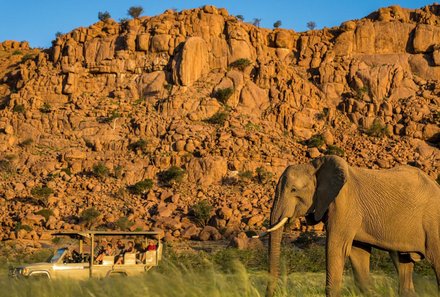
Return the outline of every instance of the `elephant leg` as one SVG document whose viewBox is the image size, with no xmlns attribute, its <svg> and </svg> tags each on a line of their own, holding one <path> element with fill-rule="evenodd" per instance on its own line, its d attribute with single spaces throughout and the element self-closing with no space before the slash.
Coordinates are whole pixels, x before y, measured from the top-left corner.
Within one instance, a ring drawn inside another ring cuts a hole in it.
<svg viewBox="0 0 440 297">
<path fill-rule="evenodd" d="M 351 247 L 351 240 L 344 240 L 343 238 L 327 234 L 326 255 L 326 297 L 339 297 L 340 295 L 343 277 L 343 273 L 345 261 L 345 257 L 349 255 L 349 251 Z"/>
<path fill-rule="evenodd" d="M 363 294 L 368 294 L 369 289 L 370 285 L 370 277 L 369 279 L 370 266 L 371 246 L 367 245 L 357 242 L 353 242 L 353 244 L 349 256 L 353 271 L 355 283 L 356 285 Z"/>
<path fill-rule="evenodd" d="M 429 261 L 433 268 L 436 275 L 437 280 L 438 292 L 438 296 L 440 296 L 440 243 L 439 245 L 440 240 L 438 237 L 433 239 L 433 238 L 428 237 L 427 239 L 426 250 L 426 259 Z"/>
<path fill-rule="evenodd" d="M 414 262 L 411 258 L 409 253 L 399 253 L 395 251 L 390 251 L 389 253 L 397 272 L 399 276 L 399 295 L 401 296 L 408 297 L 417 296 L 414 286 L 413 281 L 413 276 Z"/>
</svg>

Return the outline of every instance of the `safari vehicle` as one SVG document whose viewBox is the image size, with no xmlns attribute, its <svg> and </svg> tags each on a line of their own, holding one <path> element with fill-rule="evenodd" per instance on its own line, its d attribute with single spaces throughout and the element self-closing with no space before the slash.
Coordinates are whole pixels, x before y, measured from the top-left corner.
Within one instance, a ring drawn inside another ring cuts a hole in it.
<svg viewBox="0 0 440 297">
<path fill-rule="evenodd" d="M 160 241 L 158 232 L 121 232 L 99 231 L 85 231 L 83 232 L 63 232 L 52 234 L 55 236 L 67 236 L 71 238 L 79 240 L 79 251 L 73 250 L 72 247 L 65 247 L 57 249 L 49 260 L 45 262 L 25 265 L 10 269 L 9 276 L 15 278 L 38 278 L 57 279 L 64 278 L 82 280 L 93 277 L 100 278 L 115 276 L 130 276 L 143 273 L 158 265 L 161 259 L 162 249 L 162 245 Z M 124 253 L 122 261 L 116 261 L 115 256 L 102 256 L 100 263 L 96 263 L 96 244 L 95 240 L 117 238 L 124 240 L 138 238 L 144 241 L 144 247 L 148 246 L 148 242 L 153 240 L 157 242 L 154 249 L 150 249 L 142 250 L 137 253 Z M 85 243 L 88 242 L 88 248 L 89 252 L 85 252 Z"/>
</svg>

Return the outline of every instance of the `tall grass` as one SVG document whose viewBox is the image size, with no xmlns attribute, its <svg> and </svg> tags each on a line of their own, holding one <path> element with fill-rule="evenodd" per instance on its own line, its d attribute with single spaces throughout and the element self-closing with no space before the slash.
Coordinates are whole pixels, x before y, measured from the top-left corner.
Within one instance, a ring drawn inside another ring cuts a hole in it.
<svg viewBox="0 0 440 297">
<path fill-rule="evenodd" d="M 264 296 L 267 282 L 267 257 L 264 250 L 256 251 L 241 251 L 231 248 L 223 249 L 210 253 L 201 251 L 193 252 L 177 253 L 169 247 L 165 252 L 163 260 L 158 267 L 140 276 L 130 277 L 117 277 L 109 279 L 95 279 L 82 281 L 60 280 L 47 281 L 41 280 L 9 280 L 6 276 L 6 264 L 0 270 L 0 288 L 8 288 L 0 291 L 0 297 L 19 297 L 88 296 L 95 297 L 114 296 L 135 297 L 139 296 L 170 297 L 174 296 L 185 297 L 211 296 L 216 297 L 257 297 Z M 325 259 L 322 245 L 312 244 L 306 248 L 300 249 L 291 247 L 283 249 L 282 269 L 276 296 L 324 296 L 325 278 Z M 373 255 L 372 267 L 373 271 L 373 291 L 372 296 L 384 296 L 397 297 L 397 277 L 391 266 L 385 263 L 390 262 L 386 253 L 380 252 Z M 435 279 L 432 273 L 427 276 L 417 272 L 415 279 L 415 283 L 419 296 L 436 296 L 436 286 Z M 348 264 L 344 276 L 343 296 L 360 296 L 354 284 Z"/>
</svg>

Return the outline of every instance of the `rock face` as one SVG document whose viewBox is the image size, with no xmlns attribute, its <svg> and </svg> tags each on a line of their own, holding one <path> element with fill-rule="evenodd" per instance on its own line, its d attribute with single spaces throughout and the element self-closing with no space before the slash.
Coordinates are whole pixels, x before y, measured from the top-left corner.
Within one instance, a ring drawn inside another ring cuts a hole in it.
<svg viewBox="0 0 440 297">
<path fill-rule="evenodd" d="M 59 36 L 48 50 L 30 49 L 26 42 L 4 41 L 0 46 L 0 232 L 3 240 L 20 238 L 47 239 L 49 230 L 87 228 L 82 211 L 93 207 L 100 212 L 92 226 L 114 229 L 164 229 L 166 240 L 187 239 L 215 240 L 221 237 L 235 240 L 238 246 L 250 245 L 242 232 L 264 229 L 277 177 L 288 164 L 302 163 L 324 154 L 342 154 L 351 165 L 380 169 L 402 164 L 418 166 L 435 179 L 439 175 L 440 51 L 440 6 L 436 4 L 415 10 L 393 6 L 381 9 L 360 20 L 344 22 L 340 27 L 299 33 L 281 29 L 269 30 L 241 22 L 225 10 L 211 6 L 179 12 L 169 11 L 154 17 L 144 17 L 118 23 L 110 19 Z"/>
</svg>

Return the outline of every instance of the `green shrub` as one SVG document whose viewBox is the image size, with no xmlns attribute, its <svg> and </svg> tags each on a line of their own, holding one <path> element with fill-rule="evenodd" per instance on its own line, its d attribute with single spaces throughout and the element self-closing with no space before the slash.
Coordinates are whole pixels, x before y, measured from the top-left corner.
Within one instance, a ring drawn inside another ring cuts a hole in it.
<svg viewBox="0 0 440 297">
<path fill-rule="evenodd" d="M 241 21 L 245 21 L 243 20 L 245 19 L 243 15 L 236 15 L 236 18 Z"/>
<path fill-rule="evenodd" d="M 140 6 L 133 6 L 128 9 L 127 14 L 133 18 L 137 18 L 142 14 L 143 10 L 144 9 Z"/>
<path fill-rule="evenodd" d="M 104 163 L 100 162 L 100 163 L 94 165 L 92 169 L 92 173 L 95 177 L 100 178 L 104 178 L 108 176 L 109 176 L 109 170 Z"/>
<path fill-rule="evenodd" d="M 246 125 L 244 127 L 247 131 L 251 132 L 255 131 L 259 131 L 261 130 L 261 126 L 257 124 L 255 124 L 250 121 L 248 121 Z"/>
<path fill-rule="evenodd" d="M 128 187 L 129 192 L 136 195 L 140 195 L 151 189 L 153 186 L 153 181 L 150 179 L 146 179 L 135 183 L 135 184 Z"/>
<path fill-rule="evenodd" d="M 28 138 L 19 143 L 20 148 L 21 147 L 25 147 L 31 145 L 33 143 L 33 139 L 32 138 Z"/>
<path fill-rule="evenodd" d="M 11 174 L 16 172 L 16 168 L 15 167 L 10 160 L 5 159 L 1 159 L 0 162 L 0 172 L 8 174 Z"/>
<path fill-rule="evenodd" d="M 118 229 L 122 231 L 126 231 L 135 224 L 129 220 L 127 217 L 120 217 L 115 223 L 115 227 Z"/>
<path fill-rule="evenodd" d="M 50 195 L 54 193 L 53 189 L 49 188 L 51 187 L 43 186 L 36 186 L 31 189 L 31 192 L 32 196 L 42 203 L 45 207 L 47 205 L 48 199 Z"/>
<path fill-rule="evenodd" d="M 51 239 L 52 243 L 56 245 L 60 243 L 61 239 L 61 237 L 54 237 Z"/>
<path fill-rule="evenodd" d="M 249 170 L 244 171 L 240 172 L 239 171 L 238 176 L 241 178 L 239 179 L 246 180 L 251 180 L 253 177 L 253 172 Z"/>
<path fill-rule="evenodd" d="M 50 209 L 45 208 L 43 209 L 42 209 L 36 212 L 35 214 L 43 216 L 45 219 L 45 221 L 48 221 L 50 216 L 53 216 L 54 214 L 54 212 Z"/>
<path fill-rule="evenodd" d="M 33 54 L 28 54 L 30 53 L 26 54 L 22 57 L 21 62 L 22 63 L 24 63 L 29 60 L 33 60 L 35 57 L 35 55 Z"/>
<path fill-rule="evenodd" d="M 169 185 L 173 183 L 180 182 L 183 178 L 185 172 L 182 168 L 175 166 L 173 166 L 168 169 L 159 173 L 158 175 L 159 181 L 167 185 Z"/>
<path fill-rule="evenodd" d="M 52 110 L 52 108 L 50 104 L 46 103 L 44 103 L 40 108 L 40 112 L 45 113 L 50 113 Z"/>
<path fill-rule="evenodd" d="M 342 157 L 346 154 L 345 153 L 343 149 L 335 145 L 328 145 L 327 149 L 324 153 L 324 154 L 329 155 L 336 155 Z"/>
<path fill-rule="evenodd" d="M 273 176 L 273 174 L 272 173 L 267 171 L 264 167 L 258 167 L 256 170 L 256 178 L 258 183 L 262 184 L 266 182 L 272 178 Z"/>
<path fill-rule="evenodd" d="M 244 71 L 246 67 L 247 67 L 252 64 L 250 60 L 245 58 L 241 58 L 229 64 L 230 67 L 232 68 L 236 68 L 240 70 L 240 71 Z"/>
<path fill-rule="evenodd" d="M 121 178 L 122 176 L 123 171 L 123 167 L 119 165 L 117 166 L 115 166 L 113 170 L 113 177 L 117 179 Z"/>
<path fill-rule="evenodd" d="M 118 111 L 114 110 L 106 117 L 102 117 L 98 119 L 98 122 L 101 123 L 110 123 L 114 120 L 121 117 L 121 115 Z"/>
<path fill-rule="evenodd" d="M 68 176 L 71 176 L 72 174 L 70 167 L 64 167 L 66 168 L 62 168 L 61 171 L 62 172 L 66 173 Z"/>
<path fill-rule="evenodd" d="M 32 231 L 33 229 L 32 227 L 28 225 L 24 225 L 20 222 L 18 222 L 15 226 L 15 231 L 18 232 L 20 230 L 26 230 L 28 232 Z"/>
<path fill-rule="evenodd" d="M 136 152 L 136 151 L 140 151 L 145 152 L 146 150 L 147 144 L 148 144 L 147 140 L 143 139 L 141 139 L 129 144 L 128 149 L 132 150 Z"/>
<path fill-rule="evenodd" d="M 213 210 L 213 206 L 206 200 L 202 200 L 192 206 L 192 213 L 197 223 L 202 227 L 206 225 L 211 216 L 211 211 Z"/>
<path fill-rule="evenodd" d="M 25 109 L 24 105 L 20 104 L 16 104 L 15 106 L 14 104 L 13 111 L 13 112 L 20 113 L 25 113 Z"/>
<path fill-rule="evenodd" d="M 381 124 L 380 120 L 376 120 L 378 119 L 374 120 L 371 126 L 367 129 L 365 131 L 366 134 L 371 137 L 376 137 L 381 138 L 389 135 L 387 127 L 385 125 Z"/>
<path fill-rule="evenodd" d="M 226 112 L 221 112 L 219 111 L 211 117 L 206 120 L 205 121 L 211 124 L 222 126 L 223 126 L 228 119 L 229 118 L 229 114 Z"/>
<path fill-rule="evenodd" d="M 320 134 L 316 134 L 309 139 L 305 141 L 305 145 L 310 148 L 314 147 L 319 148 L 325 144 L 324 139 L 322 135 Z"/>
<path fill-rule="evenodd" d="M 227 101 L 231 96 L 234 92 L 234 89 L 232 88 L 225 88 L 221 89 L 218 89 L 211 95 L 215 98 L 221 103 L 225 105 Z"/>
<path fill-rule="evenodd" d="M 109 12 L 107 11 L 103 11 L 105 12 L 98 12 L 98 18 L 99 20 L 104 22 L 111 18 L 111 16 Z"/>
<path fill-rule="evenodd" d="M 357 88 L 356 91 L 356 96 L 358 99 L 362 99 L 365 94 L 368 94 L 369 90 L 368 87 L 364 86 L 365 87 Z"/>
<path fill-rule="evenodd" d="M 96 220 L 101 214 L 98 210 L 93 207 L 91 207 L 81 212 L 80 217 L 80 222 L 82 223 L 89 224 Z"/>
<path fill-rule="evenodd" d="M 22 51 L 18 50 L 14 50 L 12 53 L 12 55 L 22 55 L 23 54 Z"/>
<path fill-rule="evenodd" d="M 279 28 L 282 24 L 281 20 L 277 20 L 273 25 L 274 28 Z"/>
</svg>

